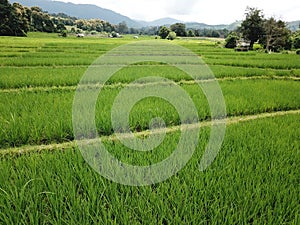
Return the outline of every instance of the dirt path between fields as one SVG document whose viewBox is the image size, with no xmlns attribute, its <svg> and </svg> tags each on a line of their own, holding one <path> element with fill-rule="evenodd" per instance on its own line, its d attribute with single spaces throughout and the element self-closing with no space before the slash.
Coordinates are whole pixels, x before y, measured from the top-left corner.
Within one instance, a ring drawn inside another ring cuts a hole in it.
<svg viewBox="0 0 300 225">
<path fill-rule="evenodd" d="M 281 80 L 300 81 L 300 77 L 288 76 L 254 76 L 250 77 L 228 77 L 212 79 L 191 80 L 187 80 L 175 81 L 174 82 L 175 83 L 179 85 L 191 85 L 209 82 L 218 81 L 225 81 L 248 80 Z M 52 86 L 46 87 L 48 86 L 40 87 L 42 86 L 39 86 L 35 87 L 28 87 L 0 89 L 0 93 L 11 93 L 26 92 L 47 91 L 62 90 L 71 91 L 75 91 L 78 86 Z M 138 83 L 130 83 L 132 84 L 126 83 L 117 83 L 104 85 L 104 86 L 100 84 L 90 85 L 90 87 L 97 88 L 103 87 L 111 89 L 116 88 L 129 86 L 130 87 L 139 87 L 155 85 L 161 84 L 162 85 L 167 85 L 173 83 L 173 82 L 169 82 L 168 81 L 164 82 L 160 82 Z"/>
<path fill-rule="evenodd" d="M 61 151 L 68 149 L 77 147 L 76 141 L 71 141 L 73 142 L 69 142 L 54 144 L 45 145 L 27 146 L 17 147 L 19 148 L 0 149 L 0 159 L 5 157 L 9 157 L 20 156 L 24 154 L 31 153 L 38 153 L 56 151 L 58 150 Z M 229 117 L 224 120 L 214 121 L 214 123 L 222 123 L 226 122 L 227 127 L 229 125 L 236 124 L 248 121 L 252 121 L 254 120 L 287 115 L 291 115 L 300 114 L 300 109 L 298 110 L 283 111 L 268 113 L 264 113 L 255 115 L 243 116 Z M 208 127 L 212 124 L 212 120 L 193 124 L 187 124 L 161 129 L 154 130 L 152 133 L 171 133 L 179 131 L 182 129 L 186 129 L 190 130 L 195 129 L 201 127 Z M 134 137 L 144 137 L 149 135 L 151 131 L 147 130 L 149 131 L 145 131 L 134 133 Z M 101 138 L 103 141 L 108 140 L 116 140 L 115 134 L 110 136 L 102 136 Z M 87 143 L 91 144 L 91 143 L 95 142 L 95 138 L 94 140 L 84 140 L 80 143 Z M 122 134 L 121 137 L 124 138 L 130 138 L 129 134 Z"/>
</svg>

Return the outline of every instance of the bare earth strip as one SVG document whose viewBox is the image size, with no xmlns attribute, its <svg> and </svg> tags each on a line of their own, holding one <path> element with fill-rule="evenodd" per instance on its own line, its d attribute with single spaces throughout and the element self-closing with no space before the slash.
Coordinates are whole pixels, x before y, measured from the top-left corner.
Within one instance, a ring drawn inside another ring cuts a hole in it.
<svg viewBox="0 0 300 225">
<path fill-rule="evenodd" d="M 56 150 L 62 151 L 68 149 L 75 148 L 77 145 L 75 140 L 71 142 L 67 142 L 63 143 L 46 145 L 26 146 L 16 148 L 12 148 L 0 150 L 0 158 L 5 158 L 5 156 L 18 156 L 29 153 L 41 153 L 45 151 L 58 151 Z M 289 115 L 300 114 L 300 108 L 299 110 L 283 111 L 276 112 L 270 113 L 265 113 L 254 115 L 244 116 L 230 117 L 223 120 L 217 121 L 213 121 L 214 124 L 219 122 L 223 124 L 226 120 L 226 125 L 238 124 L 238 123 L 260 119 Z M 177 126 L 167 128 L 163 129 L 159 129 L 151 131 L 151 133 L 171 133 L 179 131 L 183 129 L 190 130 L 201 127 L 208 127 L 212 125 L 212 121 L 206 121 L 202 122 L 193 124 L 185 124 Z M 139 132 L 134 134 L 135 137 L 144 137 L 150 135 L 150 130 Z M 102 136 L 101 139 L 102 141 L 109 140 L 117 140 L 115 134 L 110 136 Z M 90 144 L 96 141 L 95 139 L 93 140 L 81 140 L 80 143 L 86 143 Z M 121 138 L 130 138 L 130 135 L 126 134 L 120 134 Z"/>
<path fill-rule="evenodd" d="M 300 77 L 288 76 L 254 76 L 250 77 L 229 77 L 212 79 L 190 80 L 182 80 L 177 82 L 173 82 L 179 85 L 184 85 L 182 84 L 191 85 L 201 83 L 217 81 L 224 81 L 245 80 L 264 80 L 262 79 L 269 80 L 285 80 L 300 81 Z M 4 89 L 0 89 L 0 93 L 9 93 L 26 92 L 47 91 L 60 90 L 75 91 L 78 86 L 48 86 L 50 87 L 44 86 L 46 87 L 32 87 L 18 88 Z M 138 87 L 155 85 L 160 84 L 164 84 L 168 85 L 172 82 L 165 81 L 167 82 L 156 82 L 142 83 L 140 84 L 136 83 L 132 84 L 124 83 L 119 83 L 104 85 L 99 84 L 95 84 L 91 87 L 95 88 L 106 87 L 104 88 L 109 88 L 128 87 L 126 86 L 134 87 Z"/>
</svg>

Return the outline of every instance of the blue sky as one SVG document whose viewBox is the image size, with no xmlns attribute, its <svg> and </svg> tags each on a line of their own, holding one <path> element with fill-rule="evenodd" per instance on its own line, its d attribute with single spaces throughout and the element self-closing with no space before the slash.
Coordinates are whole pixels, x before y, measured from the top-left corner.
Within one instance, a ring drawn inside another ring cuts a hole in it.
<svg viewBox="0 0 300 225">
<path fill-rule="evenodd" d="M 107 8 L 127 16 L 134 19 L 150 21 L 165 17 L 170 17 L 189 22 L 191 21 L 208 23 L 209 24 L 227 24 L 244 18 L 244 13 L 247 6 L 256 7 L 263 10 L 267 17 L 273 16 L 278 19 L 282 19 L 285 21 L 289 21 L 300 20 L 300 1 L 296 0 L 287 0 L 283 1 L 273 0 L 221 0 L 219 1 L 213 0 L 139 0 L 61 0 L 59 1 L 87 4 L 94 4 L 104 8 Z"/>
</svg>

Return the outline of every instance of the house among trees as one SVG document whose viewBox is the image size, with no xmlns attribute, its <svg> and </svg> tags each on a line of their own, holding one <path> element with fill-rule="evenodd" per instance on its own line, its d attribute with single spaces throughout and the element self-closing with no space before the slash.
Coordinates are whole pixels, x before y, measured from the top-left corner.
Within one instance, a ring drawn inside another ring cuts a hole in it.
<svg viewBox="0 0 300 225">
<path fill-rule="evenodd" d="M 80 33 L 78 34 L 77 35 L 78 38 L 83 38 L 85 35 L 81 33 Z"/>
<path fill-rule="evenodd" d="M 237 41 L 236 47 L 235 50 L 238 51 L 249 51 L 250 49 L 250 45 L 251 47 L 250 41 L 246 41 L 242 39 L 242 40 Z"/>
</svg>

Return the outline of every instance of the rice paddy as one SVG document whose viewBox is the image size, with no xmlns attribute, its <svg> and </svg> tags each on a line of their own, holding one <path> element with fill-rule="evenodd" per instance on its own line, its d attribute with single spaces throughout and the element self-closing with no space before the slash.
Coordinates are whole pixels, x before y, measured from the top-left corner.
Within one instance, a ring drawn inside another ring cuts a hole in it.
<svg viewBox="0 0 300 225">
<path fill-rule="evenodd" d="M 90 38 L 78 39 L 71 37 L 63 39 L 50 34 L 31 33 L 27 38 L 0 37 L 0 171 L 0 224 L 300 224 L 300 139 L 300 57 L 295 54 L 267 54 L 255 51 L 240 53 L 222 47 L 214 40 L 183 39 L 172 42 L 189 49 L 201 57 L 213 72 L 223 92 L 227 111 L 228 123 L 224 141 L 217 157 L 207 170 L 200 172 L 199 163 L 207 145 L 211 129 L 209 125 L 211 118 L 209 105 L 200 85 L 210 80 L 195 81 L 181 70 L 170 65 L 147 62 L 125 67 L 109 79 L 97 100 L 95 118 L 97 131 L 108 151 L 121 161 L 132 165 L 145 166 L 160 162 L 172 154 L 180 138 L 180 118 L 174 107 L 162 99 L 151 97 L 144 99 L 136 104 L 130 113 L 129 124 L 131 131 L 142 137 L 147 135 L 151 118 L 161 117 L 169 130 L 160 146 L 148 152 L 137 152 L 125 146 L 115 138 L 111 118 L 111 111 L 115 98 L 122 89 L 137 79 L 148 76 L 158 76 L 174 81 L 190 96 L 197 110 L 200 129 L 200 136 L 195 152 L 184 168 L 166 181 L 148 186 L 136 187 L 122 185 L 106 179 L 92 169 L 84 159 L 75 141 L 72 120 L 72 106 L 77 86 L 86 70 L 98 57 L 119 46 L 137 41 L 130 36 L 120 39 Z M 188 118 L 187 124 L 194 125 L 195 118 Z M 139 41 L 155 39 L 151 37 L 141 37 Z M 191 135 L 198 130 L 191 128 Z M 152 83 L 140 86 L 156 85 Z"/>
</svg>

